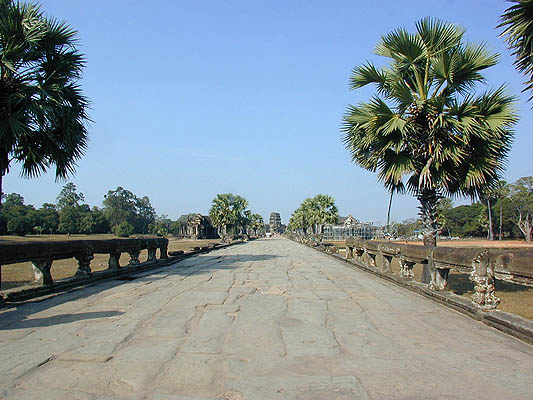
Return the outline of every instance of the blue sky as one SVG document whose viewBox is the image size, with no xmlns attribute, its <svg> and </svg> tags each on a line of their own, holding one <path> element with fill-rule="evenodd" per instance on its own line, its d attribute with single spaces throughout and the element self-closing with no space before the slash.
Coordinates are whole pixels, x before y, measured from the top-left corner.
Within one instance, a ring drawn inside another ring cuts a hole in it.
<svg viewBox="0 0 533 400">
<path fill-rule="evenodd" d="M 346 106 L 368 99 L 371 90 L 350 91 L 347 85 L 352 67 L 368 60 L 382 61 L 372 52 L 381 35 L 401 26 L 413 31 L 415 21 L 427 15 L 463 25 L 467 30 L 465 38 L 473 42 L 485 41 L 491 49 L 502 54 L 501 63 L 487 72 L 488 86 L 497 86 L 506 82 L 511 92 L 519 96 L 520 120 L 505 176 L 509 182 L 533 173 L 531 155 L 533 144 L 531 103 L 527 104 L 527 94 L 520 93 L 524 79 L 512 66 L 512 59 L 495 26 L 508 3 L 492 0 L 441 1 L 436 0 L 363 2 L 357 1 L 221 1 L 45 0 L 40 2 L 47 14 L 66 21 L 79 31 L 80 51 L 86 55 L 87 65 L 82 83 L 84 92 L 91 100 L 90 147 L 71 180 L 84 193 L 88 204 L 100 206 L 106 191 L 122 186 L 141 196 L 148 195 L 158 213 L 174 218 L 189 212 L 207 213 L 216 193 L 234 192 L 248 199 L 252 210 L 268 218 L 270 211 L 280 211 L 284 224 L 303 199 L 322 192 L 334 196 L 341 215 L 351 214 L 362 220 L 385 221 L 388 196 L 374 175 L 352 164 L 341 142 L 340 125 Z M 4 191 L 21 193 L 27 202 L 38 207 L 44 202 L 54 202 L 63 184 L 55 182 L 53 172 L 31 180 L 20 178 L 18 166 L 14 166 L 4 182 Z M 395 197 L 391 217 L 397 221 L 416 216 L 416 201 L 408 195 Z"/>
</svg>

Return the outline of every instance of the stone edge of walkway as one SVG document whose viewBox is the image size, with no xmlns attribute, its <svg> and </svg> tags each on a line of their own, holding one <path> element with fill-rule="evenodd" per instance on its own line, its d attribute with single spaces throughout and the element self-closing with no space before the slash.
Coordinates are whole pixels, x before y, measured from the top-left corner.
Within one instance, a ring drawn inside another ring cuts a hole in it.
<svg viewBox="0 0 533 400">
<path fill-rule="evenodd" d="M 8 307 L 15 304 L 29 300 L 43 299 L 63 294 L 72 289 L 81 289 L 96 285 L 105 280 L 118 278 L 167 266 L 191 257 L 213 251 L 244 243 L 242 240 L 228 244 L 224 244 L 211 248 L 205 248 L 176 256 L 169 256 L 165 259 L 154 262 L 148 262 L 135 266 L 130 267 L 126 266 L 117 271 L 102 270 L 94 273 L 88 278 L 68 278 L 54 282 L 53 286 L 35 286 L 15 288 L 0 292 L 0 307 Z"/>
<path fill-rule="evenodd" d="M 405 280 L 395 275 L 384 273 L 378 270 L 355 262 L 337 254 L 332 254 L 315 247 L 286 238 L 287 239 L 329 256 L 339 261 L 356 267 L 383 279 L 385 279 L 409 290 L 413 291 L 421 295 L 462 313 L 474 319 L 482 322 L 486 325 L 492 327 L 521 340 L 529 344 L 533 344 L 533 321 L 513 314 L 497 310 L 489 311 L 482 311 L 473 306 L 471 302 L 467 299 L 454 293 L 446 291 L 439 292 L 429 290 L 424 284 L 414 281 Z"/>
</svg>

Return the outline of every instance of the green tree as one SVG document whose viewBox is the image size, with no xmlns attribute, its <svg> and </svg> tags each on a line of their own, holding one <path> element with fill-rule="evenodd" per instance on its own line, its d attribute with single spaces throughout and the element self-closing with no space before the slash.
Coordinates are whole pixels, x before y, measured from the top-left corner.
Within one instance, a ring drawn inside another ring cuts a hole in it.
<svg viewBox="0 0 533 400">
<path fill-rule="evenodd" d="M 11 0 L 0 0 L 0 193 L 2 193 L 2 179 L 9 171 L 11 161 L 23 163 L 21 172 L 24 177 L 36 177 L 55 164 L 56 179 L 64 179 L 75 170 L 76 162 L 84 153 L 87 147 L 87 133 L 86 124 L 89 120 L 86 111 L 88 101 L 82 94 L 78 84 L 84 64 L 84 60 L 75 47 L 77 32 L 71 28 L 67 24 L 45 16 L 36 3 L 27 4 Z"/>
<path fill-rule="evenodd" d="M 59 224 L 58 228 L 60 232 L 69 234 L 80 233 L 82 229 L 81 221 L 82 215 L 80 207 L 74 206 L 64 206 L 59 212 Z"/>
<path fill-rule="evenodd" d="M 517 216 L 516 219 L 516 224 L 524 236 L 526 241 L 530 242 L 533 241 L 533 176 L 529 176 L 527 177 L 522 177 L 509 186 L 509 197 L 515 208 Z"/>
<path fill-rule="evenodd" d="M 126 222 L 132 226 L 135 226 L 137 203 L 137 198 L 132 192 L 119 186 L 116 190 L 110 190 L 104 197 L 103 203 L 104 207 L 104 212 L 111 226 L 115 226 L 121 224 L 122 222 Z"/>
<path fill-rule="evenodd" d="M 37 210 L 37 214 L 38 226 L 42 227 L 42 232 L 48 233 L 50 234 L 58 230 L 59 220 L 59 215 L 54 204 L 48 203 L 44 203 L 41 208 Z"/>
<path fill-rule="evenodd" d="M 260 214 L 252 213 L 250 216 L 249 222 L 249 226 L 256 236 L 264 232 L 264 222 L 263 218 Z"/>
<path fill-rule="evenodd" d="M 464 30 L 455 25 L 427 18 L 416 23 L 416 32 L 412 33 L 400 28 L 382 37 L 375 53 L 390 60 L 389 67 L 379 68 L 370 63 L 354 68 L 351 78 L 351 88 L 356 89 L 371 84 L 377 85 L 377 93 L 370 102 L 348 107 L 343 126 L 344 142 L 351 155 L 353 162 L 368 170 L 378 173 L 378 178 L 389 191 L 408 191 L 418 199 L 420 214 L 424 227 L 424 243 L 435 247 L 438 229 L 437 216 L 437 201 L 444 196 L 460 195 L 476 197 L 497 179 L 503 168 L 503 162 L 509 150 L 513 136 L 512 128 L 517 121 L 514 105 L 514 97 L 507 95 L 503 87 L 475 95 L 476 83 L 484 81 L 482 71 L 496 64 L 499 55 L 490 53 L 483 44 L 464 43 L 463 38 Z"/>
<path fill-rule="evenodd" d="M 533 0 L 510 0 L 513 5 L 507 9 L 501 17 L 501 23 L 497 26 L 505 28 L 500 36 L 504 37 L 512 54 L 515 58 L 514 64 L 518 70 L 525 75 L 528 80 L 525 83 L 526 87 L 522 91 L 533 91 L 533 9 Z M 529 100 L 533 99 L 532 95 Z"/>
<path fill-rule="evenodd" d="M 69 206 L 70 207 L 79 207 L 80 203 L 85 201 L 84 194 L 80 192 L 79 194 L 77 191 L 76 185 L 70 182 L 63 186 L 63 187 L 56 199 L 56 206 L 58 210 L 60 210 L 65 207 Z"/>
<path fill-rule="evenodd" d="M 118 237 L 129 237 L 134 231 L 134 226 L 126 222 L 122 222 L 119 224 L 115 225 L 113 229 L 113 233 Z"/>
<path fill-rule="evenodd" d="M 218 233 L 223 239 L 227 239 L 229 233 L 236 234 L 238 230 L 245 224 L 245 210 L 248 205 L 247 200 L 241 196 L 230 193 L 218 194 L 212 202 L 212 206 L 209 213 L 213 226 L 217 228 Z"/>
<path fill-rule="evenodd" d="M 4 224 L 2 228 L 3 233 L 22 236 L 29 233 L 32 233 L 35 220 L 35 210 L 33 206 L 24 204 L 24 199 L 20 194 L 12 193 L 6 196 L 4 204 L 2 204 L 0 212 L 2 217 L 2 223 Z"/>
<path fill-rule="evenodd" d="M 319 194 L 312 198 L 310 203 L 311 215 L 311 219 L 313 223 L 316 227 L 315 233 L 321 236 L 322 235 L 325 224 L 332 223 L 336 223 L 338 219 L 338 210 L 335 204 L 335 200 L 332 196 L 321 194 Z"/>
</svg>

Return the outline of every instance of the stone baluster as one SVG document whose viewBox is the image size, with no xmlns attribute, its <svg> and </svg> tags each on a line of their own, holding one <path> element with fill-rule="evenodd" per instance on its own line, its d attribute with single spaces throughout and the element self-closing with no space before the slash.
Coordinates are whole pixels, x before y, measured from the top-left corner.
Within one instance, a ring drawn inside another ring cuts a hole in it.
<svg viewBox="0 0 533 400">
<path fill-rule="evenodd" d="M 161 260 L 166 259 L 168 259 L 168 252 L 167 254 L 168 248 L 168 244 L 164 244 L 159 247 L 160 251 L 160 258 Z"/>
<path fill-rule="evenodd" d="M 79 255 L 75 257 L 78 262 L 78 268 L 76 272 L 76 276 L 79 277 L 88 277 L 91 275 L 91 271 L 90 264 L 94 256 L 92 253 L 86 253 L 88 254 Z"/>
<path fill-rule="evenodd" d="M 345 254 L 346 259 L 353 259 L 354 257 L 354 253 L 353 255 L 354 248 L 350 246 L 347 245 L 346 248 L 346 256 Z"/>
<path fill-rule="evenodd" d="M 111 270 L 118 270 L 120 267 L 120 263 L 121 251 L 117 250 L 116 250 L 109 253 L 108 269 Z"/>
<path fill-rule="evenodd" d="M 411 261 L 408 260 L 402 257 L 400 259 L 400 277 L 404 278 L 405 279 L 411 280 L 415 277 L 414 276 L 413 270 L 415 262 Z"/>
<path fill-rule="evenodd" d="M 428 286 L 430 290 L 440 291 L 441 290 L 445 290 L 447 286 L 448 282 L 448 277 L 450 269 L 448 265 L 437 262 L 433 262 L 431 266 L 430 272 L 431 276 L 431 280 Z"/>
<path fill-rule="evenodd" d="M 42 283 L 44 285 L 50 285 L 53 283 L 53 279 L 51 273 L 52 259 L 42 259 L 40 260 L 33 260 L 32 265 L 34 273 L 34 282 L 38 283 Z"/>
<path fill-rule="evenodd" d="M 150 247 L 147 249 L 148 253 L 147 262 L 153 262 L 157 261 L 156 252 L 157 252 L 157 248 L 155 247 Z"/>
<path fill-rule="evenodd" d="M 472 270 L 470 275 L 470 279 L 474 284 L 474 293 L 472 296 L 473 305 L 478 308 L 485 311 L 496 309 L 501 300 L 495 295 L 494 273 L 493 269 L 489 264 L 488 255 L 488 251 L 484 251 L 472 259 Z"/>
<path fill-rule="evenodd" d="M 381 261 L 382 259 L 381 268 L 381 272 L 386 273 L 392 273 L 391 264 L 393 256 L 392 258 L 392 256 L 381 253 Z"/>
</svg>

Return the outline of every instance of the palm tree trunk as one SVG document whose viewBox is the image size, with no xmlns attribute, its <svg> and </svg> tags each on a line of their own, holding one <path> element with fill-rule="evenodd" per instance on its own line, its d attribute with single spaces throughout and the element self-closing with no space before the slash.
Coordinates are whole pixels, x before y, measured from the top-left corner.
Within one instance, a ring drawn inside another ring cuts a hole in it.
<svg viewBox="0 0 533 400">
<path fill-rule="evenodd" d="M 439 197 L 435 189 L 423 189 L 417 196 L 419 203 L 419 213 L 423 226 L 423 241 L 425 246 L 436 247 L 437 243 L 438 224 L 437 221 L 437 204 Z"/>
<path fill-rule="evenodd" d="M 395 193 L 391 190 L 389 202 L 387 216 L 386 230 L 387 234 L 389 232 L 390 222 L 390 216 L 392 203 L 393 197 L 393 193 Z"/>
<path fill-rule="evenodd" d="M 501 242 L 502 238 L 502 220 L 503 214 L 502 201 L 500 198 L 500 210 L 499 227 L 499 239 Z"/>
<path fill-rule="evenodd" d="M 491 208 L 491 204 L 490 199 L 487 199 L 488 215 L 489 222 L 488 225 L 488 240 L 494 240 L 493 229 L 492 217 Z"/>
<path fill-rule="evenodd" d="M 437 204 L 439 197 L 435 189 L 424 189 L 416 196 L 420 203 L 419 208 L 419 214 L 421 218 L 423 226 L 423 238 L 424 246 L 433 247 L 437 246 L 438 223 L 437 220 Z M 430 259 L 427 263 L 423 264 L 422 279 L 422 283 L 430 284 L 431 280 L 431 270 L 433 269 L 432 260 Z"/>
</svg>

